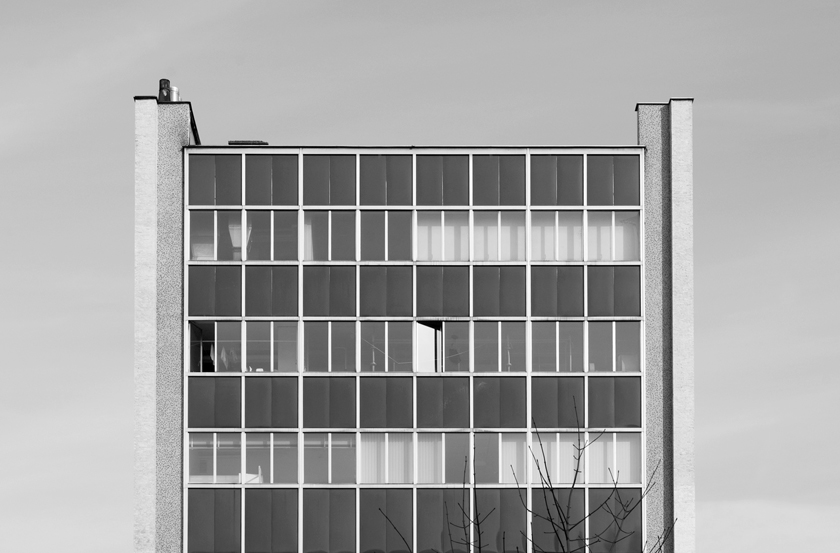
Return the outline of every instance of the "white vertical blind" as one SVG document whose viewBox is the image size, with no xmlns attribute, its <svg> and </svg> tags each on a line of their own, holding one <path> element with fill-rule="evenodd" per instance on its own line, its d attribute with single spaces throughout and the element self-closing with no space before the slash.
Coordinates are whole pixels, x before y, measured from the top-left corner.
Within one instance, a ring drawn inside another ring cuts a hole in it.
<svg viewBox="0 0 840 553">
<path fill-rule="evenodd" d="M 501 440 L 501 453 L 500 457 L 501 461 L 500 483 L 516 483 L 517 481 L 521 484 L 526 483 L 526 458 L 525 433 L 503 433 Z"/>
<path fill-rule="evenodd" d="M 612 212 L 606 212 L 590 211 L 588 214 L 588 260 L 593 261 L 607 261 L 611 259 Z"/>
<path fill-rule="evenodd" d="M 555 433 L 540 432 L 538 437 L 535 432 L 532 436 L 532 445 L 531 449 L 533 454 L 532 462 L 534 466 L 532 468 L 532 483 L 539 484 L 545 480 L 546 485 L 550 479 L 552 485 L 558 483 L 558 475 L 556 467 L 557 459 L 557 437 Z"/>
<path fill-rule="evenodd" d="M 389 433 L 388 438 L 388 483 L 409 483 L 413 482 L 413 445 L 412 434 L 408 433 Z"/>
<path fill-rule="evenodd" d="M 535 261 L 551 261 L 555 260 L 555 212 L 546 212 L 536 211 L 531 214 L 532 227 L 531 238 L 531 259 Z"/>
<path fill-rule="evenodd" d="M 616 221 L 615 240 L 615 259 L 621 261 L 636 261 L 640 260 L 640 220 L 638 212 L 616 212 L 615 217 Z"/>
<path fill-rule="evenodd" d="M 443 483 L 442 453 L 442 434 L 438 433 L 418 433 L 418 483 Z"/>
<path fill-rule="evenodd" d="M 525 259 L 525 212 L 501 212 L 501 230 L 500 234 L 501 250 L 500 259 L 504 261 L 516 261 Z"/>
<path fill-rule="evenodd" d="M 359 471 L 361 483 L 385 483 L 385 433 L 362 433 L 360 441 L 361 450 L 361 454 Z"/>
<path fill-rule="evenodd" d="M 417 211 L 417 252 L 418 260 L 425 261 L 433 261 L 442 260 L 441 241 L 441 211 Z"/>
<path fill-rule="evenodd" d="M 605 433 L 603 434 L 594 434 L 590 436 L 590 443 L 587 449 L 589 457 L 589 474 L 591 483 L 612 483 L 615 473 L 613 462 L 613 433 Z"/>
<path fill-rule="evenodd" d="M 558 261 L 577 261 L 582 260 L 583 237 L 582 226 L 582 212 L 572 212 L 562 211 L 558 213 Z"/>
<path fill-rule="evenodd" d="M 637 433 L 616 433 L 616 464 L 618 473 L 616 477 L 619 483 L 641 483 L 641 435 Z"/>
<path fill-rule="evenodd" d="M 557 483 L 584 483 L 584 458 L 579 451 L 579 439 L 582 440 L 584 435 L 575 433 L 560 433 L 558 443 L 558 467 Z M 576 480 L 575 475 L 576 471 L 579 471 Z M 579 456 L 580 460 L 576 460 Z"/>
<path fill-rule="evenodd" d="M 444 212 L 444 252 L 446 260 L 463 261 L 469 261 L 469 219 L 468 212 L 464 211 L 460 212 Z"/>
<path fill-rule="evenodd" d="M 475 211 L 474 216 L 474 256 L 476 261 L 492 261 L 498 259 L 498 211 Z"/>
</svg>

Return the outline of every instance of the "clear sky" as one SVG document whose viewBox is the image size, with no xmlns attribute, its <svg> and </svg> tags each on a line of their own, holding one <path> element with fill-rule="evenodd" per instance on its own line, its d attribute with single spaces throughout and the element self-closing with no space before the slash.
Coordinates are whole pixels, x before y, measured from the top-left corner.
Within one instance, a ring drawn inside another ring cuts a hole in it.
<svg viewBox="0 0 840 553">
<path fill-rule="evenodd" d="M 0 5 L 0 232 L 7 238 L 0 242 L 0 338 L 4 373 L 0 393 L 3 445 L 0 449 L 0 551 L 100 553 L 132 549 L 133 95 L 156 95 L 158 78 L 169 78 L 193 105 L 203 143 L 220 145 L 231 139 L 260 139 L 276 145 L 461 144 L 636 144 L 635 102 L 695 96 L 695 159 L 697 478 L 699 551 L 833 551 L 840 508 L 840 478 L 838 324 L 840 259 L 835 219 L 840 203 L 840 5 L 835 1 L 659 3 L 463 2 L 167 2 L 5 2 Z"/>
</svg>

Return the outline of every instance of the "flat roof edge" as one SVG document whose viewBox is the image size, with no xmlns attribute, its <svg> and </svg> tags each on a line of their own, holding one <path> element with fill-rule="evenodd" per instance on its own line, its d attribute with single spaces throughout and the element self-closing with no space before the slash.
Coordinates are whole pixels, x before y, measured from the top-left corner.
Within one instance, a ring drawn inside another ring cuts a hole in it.
<svg viewBox="0 0 840 553">
<path fill-rule="evenodd" d="M 647 149 L 642 145 L 520 145 L 399 145 L 220 145 L 199 144 L 192 146 L 186 146 L 185 149 Z"/>
</svg>

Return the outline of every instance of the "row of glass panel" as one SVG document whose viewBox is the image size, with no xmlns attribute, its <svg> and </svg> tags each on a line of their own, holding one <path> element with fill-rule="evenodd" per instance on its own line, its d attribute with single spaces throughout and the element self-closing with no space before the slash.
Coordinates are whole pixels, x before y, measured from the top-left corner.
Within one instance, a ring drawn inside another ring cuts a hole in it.
<svg viewBox="0 0 840 553">
<path fill-rule="evenodd" d="M 425 553 L 467 551 L 459 542 L 473 542 L 473 550 L 485 553 L 524 553 L 528 551 L 553 552 L 587 551 L 591 553 L 639 552 L 643 550 L 642 529 L 642 490 L 638 487 L 576 488 L 534 489 L 530 495 L 515 488 L 481 488 L 466 491 L 459 488 L 363 488 L 359 490 L 343 488 L 231 488 L 192 488 L 187 491 L 187 523 L 186 552 L 191 553 L 238 553 L 243 550 L 247 553 L 353 553 L 358 550 L 367 553 Z M 481 519 L 480 529 L 464 523 L 464 514 Z M 533 522 L 527 524 L 529 511 Z"/>
<path fill-rule="evenodd" d="M 529 448 L 526 433 L 474 433 L 474 450 L 470 446 L 470 433 L 429 433 L 385 432 L 379 433 L 303 433 L 303 449 L 299 448 L 299 435 L 295 433 L 189 433 L 189 483 L 198 484 L 351 484 L 460 484 L 474 481 L 479 484 L 515 484 L 529 481 L 526 470 L 530 470 L 530 483 L 560 485 L 576 483 L 605 484 L 641 484 L 641 433 L 548 433 L 532 434 Z M 474 457 L 474 468 L 470 463 L 470 451 Z M 243 438 L 245 442 L 244 460 L 242 454 Z"/>
<path fill-rule="evenodd" d="M 470 155 L 359 155 L 358 196 L 356 191 L 357 171 L 357 155 L 329 155 L 308 154 L 303 156 L 303 205 L 446 205 L 467 206 L 472 184 L 472 205 L 526 205 L 526 156 L 473 154 L 472 159 L 472 181 L 470 181 Z M 251 205 L 298 205 L 298 183 L 299 160 L 297 155 L 250 155 L 230 154 L 212 155 L 191 153 L 188 157 L 190 205 L 239 205 L 243 204 L 242 169 L 243 157 L 245 162 L 245 184 L 244 203 Z M 587 172 L 584 178 L 584 155 L 531 155 L 530 188 L 532 205 L 584 205 L 584 187 L 587 205 L 639 205 L 640 187 L 640 157 L 636 155 L 589 155 L 586 159 Z"/>
<path fill-rule="evenodd" d="M 641 321 L 576 321 L 542 322 L 507 321 L 501 322 L 477 321 L 473 322 L 347 321 L 274 321 L 194 321 L 189 323 L 190 335 L 189 372 L 297 372 L 301 352 L 304 371 L 323 372 L 515 372 L 520 371 L 559 372 L 635 372 L 641 370 L 640 337 Z M 531 328 L 531 358 L 528 364 L 526 331 Z"/>
<path fill-rule="evenodd" d="M 205 211 L 191 210 L 190 215 L 190 259 L 198 261 L 220 260 L 229 261 L 250 260 L 361 261 L 526 261 L 526 211 L 416 211 L 365 211 L 319 211 L 303 211 L 303 253 L 299 252 L 298 211 Z M 586 250 L 586 261 L 638 261 L 640 257 L 640 216 L 638 211 L 533 211 L 530 216 L 531 236 L 529 261 L 582 261 Z M 583 247 L 583 226 L 588 228 L 588 247 Z M 473 219 L 470 241 L 470 214 Z M 360 237 L 357 252 L 356 234 Z"/>
<path fill-rule="evenodd" d="M 358 377 L 324 377 L 286 378 L 192 377 L 188 379 L 188 397 L 187 426 L 194 429 L 213 428 L 283 428 L 334 429 L 343 428 L 380 429 L 429 428 L 452 429 L 476 428 L 481 429 L 523 429 L 530 426 L 545 429 L 613 428 L 641 428 L 641 381 L 639 377 L 583 376 L 535 376 L 530 381 L 530 413 L 528 407 L 528 380 L 523 377 L 488 377 L 426 376 L 415 378 L 400 376 L 369 376 Z"/>
</svg>

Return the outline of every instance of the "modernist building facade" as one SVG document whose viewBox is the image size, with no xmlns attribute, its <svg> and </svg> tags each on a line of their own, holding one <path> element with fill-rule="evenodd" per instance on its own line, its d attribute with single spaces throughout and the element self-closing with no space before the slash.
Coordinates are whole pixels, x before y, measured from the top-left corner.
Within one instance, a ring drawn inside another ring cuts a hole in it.
<svg viewBox="0 0 840 553">
<path fill-rule="evenodd" d="M 478 550 L 493 551 L 643 551 L 667 536 L 667 550 L 694 551 L 691 100 L 639 105 L 639 145 L 614 147 L 278 147 L 261 144 L 201 145 L 190 104 L 137 96 L 136 108 L 136 550 L 178 552 L 416 552 Z M 567 539 L 557 535 L 559 517 Z"/>
</svg>

